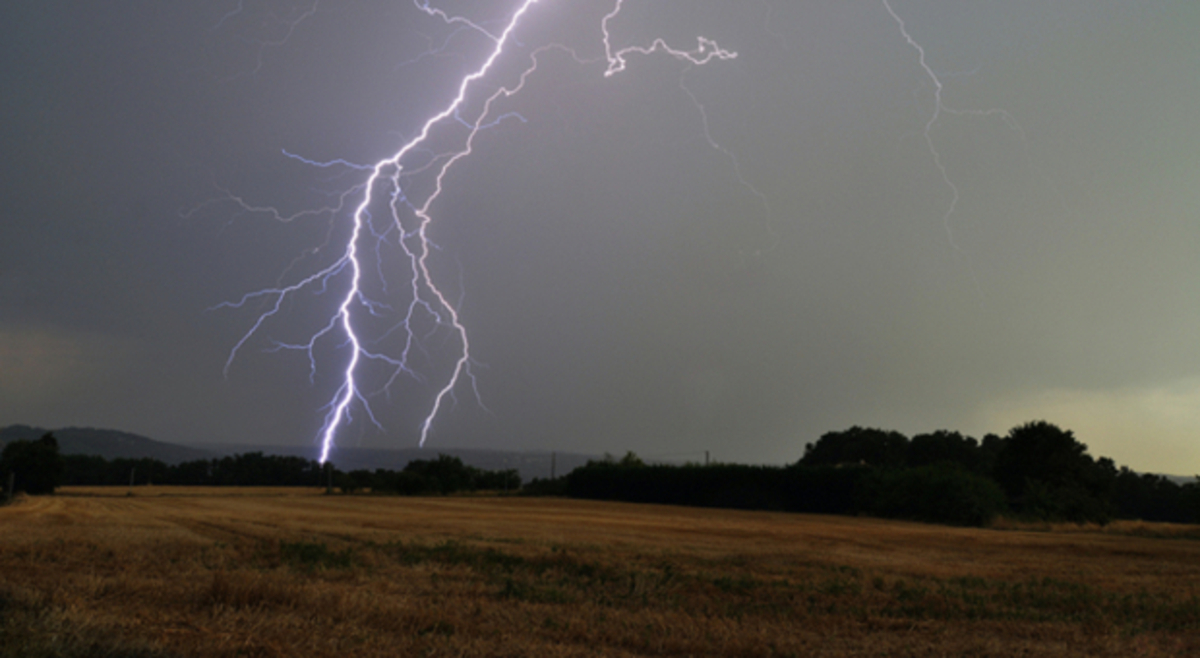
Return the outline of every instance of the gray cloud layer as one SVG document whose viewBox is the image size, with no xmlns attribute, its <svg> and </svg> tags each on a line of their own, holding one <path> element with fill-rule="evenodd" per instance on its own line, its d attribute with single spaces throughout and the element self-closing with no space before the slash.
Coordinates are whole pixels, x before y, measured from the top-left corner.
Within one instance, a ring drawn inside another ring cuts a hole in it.
<svg viewBox="0 0 1200 658">
<path fill-rule="evenodd" d="M 1074 429 L 1093 451 L 1143 470 L 1199 472 L 1200 353 L 1195 349 L 1200 281 L 1200 132 L 1197 128 L 1200 11 L 1192 3 L 892 1 L 942 82 L 945 107 L 930 136 L 960 197 L 956 209 L 922 133 L 934 110 L 934 86 L 882 3 L 630 1 L 613 31 L 623 44 L 646 43 L 659 34 L 689 47 L 701 34 L 739 52 L 738 60 L 689 69 L 666 57 L 639 58 L 619 77 L 549 52 L 527 91 L 499 110 L 521 114 L 481 135 L 475 156 L 453 169 L 436 212 L 434 272 L 456 299 L 472 335 L 484 411 L 463 388 L 428 444 L 693 456 L 705 450 L 729 461 L 792 461 L 822 432 L 862 423 L 915 432 L 951 427 L 980 435 L 1040 416 Z M 278 222 L 225 201 L 222 190 L 287 214 L 322 206 L 357 180 L 338 169 L 313 169 L 282 154 L 370 163 L 388 154 L 449 99 L 451 80 L 476 63 L 486 40 L 452 30 L 400 0 L 327 3 L 288 32 L 306 5 L 247 1 L 244 12 L 222 20 L 229 7 L 96 6 L 19 0 L 1 8 L 3 220 L 0 253 L 0 422 L 112 426 L 169 440 L 310 444 L 334 383 L 332 366 L 310 383 L 304 356 L 263 352 L 270 340 L 299 340 L 286 323 L 273 325 L 221 376 L 227 353 L 254 319 L 249 313 L 205 309 L 301 273 L 288 265 L 330 233 L 328 219 Z M 612 3 L 542 0 L 501 77 L 517 72 L 535 45 L 557 40 L 599 57 L 599 20 Z M 342 439 L 346 444 L 410 446 L 433 385 L 407 381 L 375 405 L 386 434 L 359 422 Z M 510 4 L 447 3 L 481 21 L 504 19 Z M 298 303 L 287 319 L 310 327 L 320 320 Z"/>
</svg>

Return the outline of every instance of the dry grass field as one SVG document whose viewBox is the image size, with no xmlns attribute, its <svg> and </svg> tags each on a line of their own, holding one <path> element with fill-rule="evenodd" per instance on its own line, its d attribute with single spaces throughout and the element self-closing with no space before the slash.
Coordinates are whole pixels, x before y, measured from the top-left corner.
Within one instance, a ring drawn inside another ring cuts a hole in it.
<svg viewBox="0 0 1200 658">
<path fill-rule="evenodd" d="M 129 497 L 126 489 L 68 488 L 55 497 L 30 498 L 0 509 L 0 656 L 631 656 L 635 655 L 816 656 L 882 655 L 1163 656 L 1200 655 L 1200 541 L 1191 530 L 1133 524 L 1108 528 L 962 529 L 879 520 L 506 497 L 420 498 L 321 495 L 314 490 L 139 488 Z"/>
</svg>

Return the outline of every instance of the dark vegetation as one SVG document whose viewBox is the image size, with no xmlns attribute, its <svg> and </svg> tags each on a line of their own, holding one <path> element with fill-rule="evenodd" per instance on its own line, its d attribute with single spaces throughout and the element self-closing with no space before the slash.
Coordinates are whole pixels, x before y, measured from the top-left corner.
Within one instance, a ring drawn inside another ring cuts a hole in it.
<svg viewBox="0 0 1200 658">
<path fill-rule="evenodd" d="M 64 466 L 57 441 L 52 434 L 47 433 L 35 440 L 14 441 L 6 444 L 0 454 L 0 472 L 6 497 L 11 497 L 13 492 L 20 491 L 31 494 L 43 494 L 52 493 L 58 484 L 64 470 Z"/>
<path fill-rule="evenodd" d="M 465 465 L 460 458 L 440 454 L 435 460 L 412 460 L 400 471 L 377 469 L 373 471 L 355 470 L 348 473 L 335 473 L 334 485 L 347 492 L 369 489 L 374 492 L 386 492 L 407 495 L 443 495 L 461 492 L 482 491 L 518 491 L 523 483 L 516 469 L 489 471 Z"/>
<path fill-rule="evenodd" d="M 1040 420 L 1015 427 L 1006 436 L 988 435 L 981 441 L 946 430 L 908 438 L 898 432 L 856 427 L 823 435 L 797 463 L 783 467 L 738 465 L 648 465 L 631 452 L 621 459 L 595 460 L 555 480 L 535 480 L 524 487 L 516 469 L 489 471 L 465 465 L 460 458 L 440 455 L 436 459 L 411 461 L 401 470 L 378 469 L 343 472 L 300 457 L 265 455 L 260 452 L 171 464 L 152 459 L 107 459 L 97 456 L 60 455 L 54 437 L 48 433 L 36 441 L 14 441 L 6 445 L 0 459 L 0 475 L 13 478 L 17 492 L 51 493 L 57 485 L 321 486 L 347 493 L 364 492 L 410 495 L 441 495 L 477 491 L 501 491 L 635 502 L 832 514 L 868 515 L 962 525 L 983 525 L 1002 514 L 1026 520 L 1106 523 L 1116 518 L 1185 523 L 1200 523 L 1200 480 L 1181 485 L 1163 476 L 1136 473 L 1105 458 L 1094 459 L 1070 431 Z"/>
<path fill-rule="evenodd" d="M 37 441 L 20 440 L 7 443 L 0 458 L 0 475 L 13 478 L 14 490 L 32 494 L 51 494 L 57 486 L 168 485 L 197 486 L 325 486 L 349 493 L 368 489 L 373 492 L 409 495 L 440 495 L 485 490 L 514 492 L 522 486 L 517 470 L 488 471 L 465 465 L 460 458 L 440 455 L 434 460 L 413 460 L 401 471 L 382 469 L 344 472 L 301 457 L 271 455 L 255 452 L 207 460 L 197 460 L 171 465 L 155 459 L 106 459 L 100 456 L 60 455 L 53 435 L 47 434 Z"/>
<path fill-rule="evenodd" d="M 856 427 L 823 435 L 816 444 L 808 444 L 802 460 L 784 467 L 729 465 L 646 466 L 631 453 L 621 460 L 594 461 L 566 475 L 562 484 L 563 493 L 573 497 L 655 503 L 838 514 L 862 514 L 964 525 L 981 525 L 1004 513 L 1028 520 L 1106 523 L 1115 518 L 1188 523 L 1200 523 L 1200 479 L 1182 486 L 1162 476 L 1136 473 L 1105 458 L 1093 459 L 1071 432 L 1046 422 L 1032 422 L 1014 428 L 1004 437 L 989 434 L 981 441 L 954 432 L 940 431 L 908 438 L 898 432 Z"/>
<path fill-rule="evenodd" d="M 631 466 L 616 462 L 597 462 L 566 475 L 565 490 L 572 497 L 652 503 L 829 514 L 861 514 L 963 525 L 983 525 L 1005 510 L 1005 495 L 993 481 L 948 463 L 914 468 L 890 468 L 862 465 L 795 465 L 784 467 L 733 465 Z"/>
</svg>

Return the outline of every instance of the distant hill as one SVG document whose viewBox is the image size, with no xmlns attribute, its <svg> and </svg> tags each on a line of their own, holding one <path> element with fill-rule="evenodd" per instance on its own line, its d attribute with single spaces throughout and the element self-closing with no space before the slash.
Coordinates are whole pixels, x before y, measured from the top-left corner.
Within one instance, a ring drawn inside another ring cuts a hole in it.
<svg viewBox="0 0 1200 658">
<path fill-rule="evenodd" d="M 219 455 L 211 451 L 158 441 L 135 434 L 114 430 L 86 428 L 63 428 L 50 430 L 22 425 L 13 425 L 0 429 L 0 445 L 15 440 L 30 440 L 39 438 L 47 432 L 51 432 L 57 439 L 62 455 L 97 455 L 107 459 L 128 458 L 136 459 L 145 458 L 156 459 L 169 464 L 212 458 Z"/>
</svg>

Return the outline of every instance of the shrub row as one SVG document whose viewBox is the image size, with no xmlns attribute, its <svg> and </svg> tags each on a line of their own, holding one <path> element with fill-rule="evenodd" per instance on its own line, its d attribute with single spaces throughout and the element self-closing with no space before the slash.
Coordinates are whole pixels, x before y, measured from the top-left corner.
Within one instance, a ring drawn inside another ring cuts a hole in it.
<svg viewBox="0 0 1200 658">
<path fill-rule="evenodd" d="M 344 493 L 367 489 L 377 493 L 391 493 L 405 495 L 444 494 L 483 490 L 517 491 L 522 485 L 517 470 L 488 471 L 465 465 L 459 458 L 440 455 L 434 460 L 413 460 L 401 471 L 383 469 L 343 472 L 335 469 L 331 472 L 316 461 L 292 456 L 264 455 L 261 451 L 208 460 L 197 460 L 174 465 L 151 459 L 108 459 L 98 456 L 67 455 L 60 458 L 62 467 L 53 484 L 38 492 L 49 494 L 57 484 L 93 486 L 142 484 L 210 486 L 324 486 L 330 482 Z"/>
<path fill-rule="evenodd" d="M 565 493 L 573 497 L 633 502 L 833 514 L 863 514 L 962 525 L 983 525 L 1006 508 L 1003 491 L 993 481 L 948 463 L 909 469 L 863 466 L 801 466 L 779 467 L 732 465 L 701 466 L 629 465 L 607 462 L 593 462 L 565 476 Z"/>
</svg>

